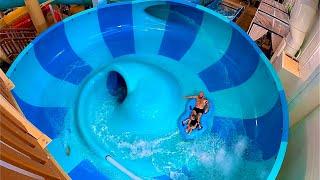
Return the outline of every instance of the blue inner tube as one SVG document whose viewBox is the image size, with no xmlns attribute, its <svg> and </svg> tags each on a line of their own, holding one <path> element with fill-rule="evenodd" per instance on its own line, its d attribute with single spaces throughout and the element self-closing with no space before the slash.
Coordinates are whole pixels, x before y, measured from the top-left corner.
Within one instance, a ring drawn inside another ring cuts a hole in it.
<svg viewBox="0 0 320 180">
<path fill-rule="evenodd" d="M 181 116 L 178 121 L 178 127 L 181 135 L 184 140 L 192 140 L 197 138 L 204 134 L 204 133 L 209 132 L 212 127 L 214 118 L 214 114 L 213 112 L 214 108 L 211 100 L 207 100 L 209 101 L 209 110 L 208 112 L 203 114 L 201 118 L 201 124 L 202 128 L 195 128 L 192 132 L 188 134 L 186 131 L 187 127 L 187 123 L 185 123 L 186 121 L 189 117 L 192 112 L 193 108 L 194 106 L 195 108 L 196 100 L 192 99 L 187 102 L 185 107 L 185 111 Z"/>
</svg>

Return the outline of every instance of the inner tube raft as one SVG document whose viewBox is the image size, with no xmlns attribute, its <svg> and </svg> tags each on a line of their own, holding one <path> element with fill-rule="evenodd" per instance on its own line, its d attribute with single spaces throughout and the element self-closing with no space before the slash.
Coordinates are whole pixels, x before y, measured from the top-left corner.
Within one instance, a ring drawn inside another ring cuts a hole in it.
<svg viewBox="0 0 320 180">
<path fill-rule="evenodd" d="M 187 123 L 182 123 L 184 122 L 188 119 L 192 111 L 194 106 L 195 108 L 196 100 L 194 99 L 187 101 L 185 108 L 185 112 L 181 115 L 178 121 L 178 126 L 180 133 L 180 134 L 184 140 L 191 140 L 195 139 L 199 137 L 206 132 L 210 132 L 210 130 L 213 124 L 213 117 L 214 119 L 213 110 L 214 109 L 213 106 L 212 101 L 208 99 L 209 103 L 209 108 L 208 112 L 203 114 L 200 121 L 202 127 L 201 129 L 197 128 L 195 128 L 189 135 L 186 131 L 187 127 Z"/>
</svg>

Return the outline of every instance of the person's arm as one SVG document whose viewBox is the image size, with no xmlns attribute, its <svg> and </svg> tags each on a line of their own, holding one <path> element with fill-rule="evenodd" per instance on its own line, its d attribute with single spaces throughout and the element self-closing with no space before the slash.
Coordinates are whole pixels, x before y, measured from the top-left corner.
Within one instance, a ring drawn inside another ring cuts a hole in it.
<svg viewBox="0 0 320 180">
<path fill-rule="evenodd" d="M 198 97 L 196 96 L 186 96 L 183 98 L 190 99 L 196 99 Z"/>
<path fill-rule="evenodd" d="M 205 107 L 205 113 L 207 113 L 209 109 L 209 103 L 207 99 L 206 101 L 205 104 L 206 102 Z"/>
</svg>

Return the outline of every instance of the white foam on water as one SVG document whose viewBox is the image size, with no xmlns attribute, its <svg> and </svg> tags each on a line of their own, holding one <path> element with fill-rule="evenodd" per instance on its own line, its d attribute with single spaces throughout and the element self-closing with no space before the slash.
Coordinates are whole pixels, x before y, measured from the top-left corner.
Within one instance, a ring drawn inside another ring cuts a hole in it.
<svg viewBox="0 0 320 180">
<path fill-rule="evenodd" d="M 124 142 L 122 142 L 118 143 L 118 148 L 123 149 L 128 149 L 130 153 L 131 159 L 137 159 L 141 158 L 148 157 L 152 156 L 153 154 L 161 152 L 161 148 L 157 145 L 159 144 L 152 143 L 148 143 L 147 141 L 140 140 L 132 143 Z"/>
<path fill-rule="evenodd" d="M 179 132 L 175 132 L 167 136 L 156 139 L 149 141 L 151 140 L 147 140 L 139 139 L 135 140 L 131 143 L 125 140 L 120 140 L 120 142 L 117 142 L 117 145 L 119 149 L 125 149 L 129 150 L 130 158 L 133 159 L 137 159 L 142 158 L 149 157 L 157 153 L 160 153 L 164 151 L 164 149 L 162 149 L 161 144 L 165 141 L 170 140 L 172 137 L 177 135 L 178 133 Z"/>
<path fill-rule="evenodd" d="M 198 158 L 203 165 L 208 166 L 212 166 L 214 162 L 214 158 L 207 152 L 201 152 L 198 157 Z"/>
<path fill-rule="evenodd" d="M 231 138 L 235 140 L 227 145 L 224 140 L 212 134 L 207 134 L 193 141 L 182 141 L 178 130 L 167 135 L 151 139 L 146 136 L 140 137 L 132 133 L 126 132 L 118 135 L 114 135 L 109 132 L 109 128 L 107 123 L 114 112 L 117 101 L 114 99 L 100 101 L 100 106 L 97 106 L 96 112 L 92 112 L 92 116 L 96 119 L 91 123 L 90 127 L 95 136 L 107 147 L 106 151 L 110 152 L 114 157 L 118 157 L 125 161 L 129 161 L 143 159 L 149 159 L 156 171 L 162 174 L 169 175 L 171 179 L 231 179 L 237 177 L 234 175 L 256 173 L 253 168 L 250 169 L 244 168 L 246 161 L 243 157 L 249 143 L 249 139 L 244 136 L 236 136 Z M 266 169 L 265 173 L 259 173 L 254 177 L 266 177 L 269 171 Z M 188 173 L 182 171 L 181 167 L 186 167 Z"/>
<path fill-rule="evenodd" d="M 240 157 L 242 156 L 244 152 L 247 147 L 248 143 L 248 139 L 245 137 L 239 137 L 239 139 L 236 143 L 234 147 L 234 151 L 237 156 Z"/>
<path fill-rule="evenodd" d="M 173 180 L 188 180 L 189 179 L 188 176 L 187 176 L 183 173 L 175 171 L 171 171 L 169 174 L 169 177 Z"/>
</svg>

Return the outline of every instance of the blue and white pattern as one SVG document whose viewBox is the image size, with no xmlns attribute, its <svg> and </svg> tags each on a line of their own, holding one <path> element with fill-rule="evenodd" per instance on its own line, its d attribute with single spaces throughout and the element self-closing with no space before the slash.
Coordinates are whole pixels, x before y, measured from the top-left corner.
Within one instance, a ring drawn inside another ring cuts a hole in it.
<svg viewBox="0 0 320 180">
<path fill-rule="evenodd" d="M 64 128 L 66 119 L 71 122 L 77 117 L 72 113 L 83 85 L 94 73 L 98 69 L 113 63 L 115 59 L 130 55 L 139 54 L 149 56 L 158 56 L 179 66 L 187 68 L 198 80 L 190 83 L 197 88 L 187 87 L 188 83 L 180 79 L 182 89 L 184 96 L 203 89 L 208 98 L 212 99 L 215 107 L 213 125 L 211 131 L 227 141 L 230 134 L 235 132 L 247 136 L 250 140 L 262 153 L 263 161 L 276 157 L 275 163 L 267 178 L 272 179 L 276 177 L 284 157 L 288 136 L 288 115 L 285 94 L 278 77 L 267 59 L 247 34 L 231 21 L 215 12 L 194 4 L 171 0 L 173 1 L 139 1 L 119 3 L 96 7 L 73 16 L 55 25 L 41 34 L 23 50 L 12 65 L 7 74 L 17 87 L 13 91 L 18 103 L 28 119 L 43 132 L 53 139 L 52 145 L 48 148 L 71 177 L 90 177 L 107 178 L 105 174 L 101 174 L 86 157 L 73 157 L 78 164 L 71 163 L 63 166 L 64 157 L 60 157 L 59 152 L 53 152 L 59 148 L 58 144 L 63 144 L 59 138 L 60 133 Z M 246 157 L 247 161 L 256 161 L 248 153 Z M 164 64 L 160 64 L 167 72 L 172 70 Z M 174 72 L 178 78 L 185 75 Z M 224 129 L 225 124 L 234 128 Z M 183 110 L 185 106 L 180 106 L 179 113 Z M 158 177 L 168 177 L 160 173 Z M 158 62 L 150 62 L 156 65 Z"/>
</svg>

